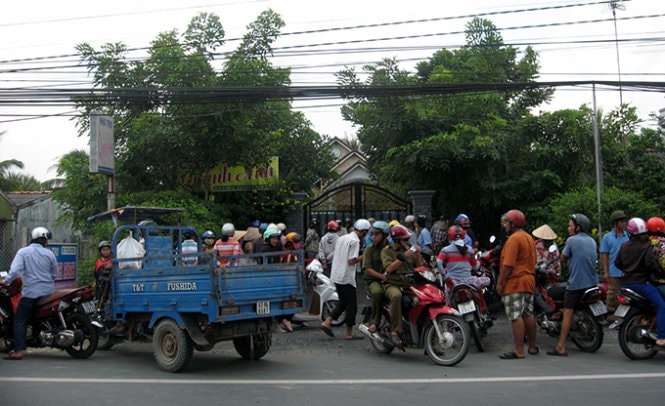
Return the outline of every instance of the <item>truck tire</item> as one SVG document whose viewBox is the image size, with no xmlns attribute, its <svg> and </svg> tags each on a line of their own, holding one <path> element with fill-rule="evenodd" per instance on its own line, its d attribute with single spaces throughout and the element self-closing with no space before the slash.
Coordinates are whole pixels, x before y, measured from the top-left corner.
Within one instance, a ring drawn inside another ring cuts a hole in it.
<svg viewBox="0 0 665 406">
<path fill-rule="evenodd" d="M 172 319 L 162 319 L 156 326 L 153 339 L 153 351 L 155 359 L 162 370 L 169 372 L 177 372 L 185 368 L 191 360 L 193 353 L 193 342 L 187 333 Z"/>
<path fill-rule="evenodd" d="M 233 340 L 234 346 L 239 355 L 248 360 L 257 360 L 261 358 L 270 350 L 272 335 L 266 332 L 260 334 L 235 338 Z"/>
</svg>

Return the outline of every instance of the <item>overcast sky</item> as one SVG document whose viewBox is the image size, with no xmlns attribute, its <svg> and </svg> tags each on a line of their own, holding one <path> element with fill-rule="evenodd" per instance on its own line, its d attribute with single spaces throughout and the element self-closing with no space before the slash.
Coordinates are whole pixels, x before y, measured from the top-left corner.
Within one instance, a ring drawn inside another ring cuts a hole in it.
<svg viewBox="0 0 665 406">
<path fill-rule="evenodd" d="M 109 2 L 73 1 L 40 1 L 4 2 L 0 20 L 0 88 L 85 88 L 91 85 L 82 68 L 56 66 L 76 64 L 75 45 L 86 41 L 98 49 L 102 43 L 123 41 L 130 48 L 146 48 L 159 32 L 176 29 L 182 33 L 193 16 L 200 12 L 212 12 L 219 16 L 226 32 L 227 43 L 221 51 L 232 51 L 250 23 L 263 11 L 269 8 L 280 14 L 286 23 L 281 33 L 299 33 L 280 37 L 275 44 L 274 65 L 292 67 L 292 82 L 297 85 L 334 85 L 334 73 L 346 66 L 361 66 L 388 57 L 397 57 L 402 68 L 412 71 L 416 63 L 427 58 L 440 48 L 454 49 L 464 44 L 463 27 L 475 14 L 492 20 L 501 31 L 505 42 L 521 49 L 530 44 L 540 53 L 542 81 L 585 80 L 618 80 L 614 22 L 608 2 L 593 1 L 493 0 L 440 1 L 310 0 L 193 0 L 189 2 L 166 0 L 119 1 Z M 78 137 L 71 116 L 77 113 L 69 106 L 19 106 L 3 102 L 0 106 L 0 132 L 6 131 L 0 139 L 0 160 L 17 159 L 25 164 L 24 173 L 45 181 L 56 176 L 50 169 L 59 157 L 74 149 L 88 149 L 88 137 Z M 621 80 L 665 82 L 665 0 L 633 0 L 623 2 L 623 9 L 616 10 Z M 340 101 L 321 101 L 300 101 L 293 104 L 302 110 L 319 133 L 345 138 L 353 136 L 355 129 L 340 117 Z M 592 93 L 589 89 L 564 88 L 557 90 L 553 104 L 541 106 L 541 111 L 573 108 L 592 103 Z M 644 119 L 665 106 L 664 93 L 623 91 L 623 102 L 635 105 Z M 597 107 L 607 111 L 619 106 L 619 93 L 615 89 L 597 92 Z M 580 5 L 546 10 L 524 11 L 528 9 Z"/>
</svg>

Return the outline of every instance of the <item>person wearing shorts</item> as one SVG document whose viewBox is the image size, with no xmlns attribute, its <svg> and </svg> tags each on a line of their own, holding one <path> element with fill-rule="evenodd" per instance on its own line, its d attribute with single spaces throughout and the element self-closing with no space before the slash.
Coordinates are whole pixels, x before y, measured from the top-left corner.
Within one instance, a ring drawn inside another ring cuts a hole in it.
<svg viewBox="0 0 665 406">
<path fill-rule="evenodd" d="M 567 356 L 566 343 L 570 329 L 572 317 L 575 307 L 587 289 L 596 286 L 598 282 L 598 275 L 596 271 L 597 253 L 597 245 L 594 239 L 587 234 L 591 227 L 589 219 L 581 213 L 570 215 L 568 227 L 569 236 L 560 257 L 561 263 L 568 262 L 569 276 L 565 292 L 560 336 L 556 347 L 547 351 L 547 355 L 560 356 Z"/>
<path fill-rule="evenodd" d="M 525 359 L 524 343 L 525 335 L 528 341 L 528 352 L 532 355 L 538 354 L 539 350 L 535 343 L 536 331 L 533 303 L 533 295 L 535 291 L 535 279 L 536 251 L 534 239 L 523 228 L 526 222 L 524 214 L 518 210 L 511 210 L 502 216 L 502 225 L 505 231 L 509 236 L 501 251 L 500 262 L 500 274 L 497 283 L 497 292 L 501 295 L 507 317 L 511 322 L 514 341 L 514 350 L 500 355 L 500 359 Z"/>
</svg>

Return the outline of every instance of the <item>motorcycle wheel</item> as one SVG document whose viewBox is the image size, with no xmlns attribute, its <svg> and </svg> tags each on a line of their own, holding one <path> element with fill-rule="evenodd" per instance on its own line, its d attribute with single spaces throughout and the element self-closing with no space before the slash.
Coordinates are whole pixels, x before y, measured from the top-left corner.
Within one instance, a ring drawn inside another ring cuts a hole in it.
<svg viewBox="0 0 665 406">
<path fill-rule="evenodd" d="M 193 352 L 193 344 L 191 339 L 187 333 L 172 319 L 164 319 L 159 322 L 155 329 L 153 340 L 153 351 L 155 359 L 162 370 L 169 372 L 177 372 L 186 367 L 191 360 Z"/>
<path fill-rule="evenodd" d="M 270 348 L 272 343 L 272 335 L 266 332 L 260 334 L 235 338 L 233 340 L 234 346 L 239 355 L 248 360 L 257 360 L 266 355 Z"/>
<path fill-rule="evenodd" d="M 338 300 L 329 300 L 324 303 L 322 311 L 322 320 L 326 320 L 330 315 L 338 303 Z M 345 323 L 346 317 L 346 312 L 344 311 L 337 319 L 333 319 L 331 325 L 335 327 L 341 326 Z"/>
<path fill-rule="evenodd" d="M 592 314 L 586 311 L 578 310 L 573 314 L 573 323 L 576 324 L 570 328 L 575 331 L 571 336 L 571 341 L 582 351 L 592 353 L 597 351 L 602 345 L 604 334 L 602 327 L 598 321 L 594 318 Z"/>
<path fill-rule="evenodd" d="M 643 314 L 637 313 L 625 319 L 620 328 L 618 336 L 620 348 L 627 357 L 633 360 L 641 360 L 653 358 L 657 354 L 658 350 L 653 343 L 645 341 L 640 334 L 641 329 L 650 324 L 650 319 Z"/>
<path fill-rule="evenodd" d="M 83 359 L 89 358 L 96 350 L 98 345 L 98 333 L 97 328 L 93 326 L 88 316 L 77 312 L 74 312 L 67 316 L 65 320 L 68 327 L 74 330 L 80 330 L 83 335 L 81 341 L 66 348 L 67 352 L 72 358 Z"/>
<path fill-rule="evenodd" d="M 434 324 L 431 322 L 425 330 L 424 336 L 426 353 L 435 364 L 443 366 L 454 366 L 463 360 L 468 352 L 470 344 L 469 342 L 470 334 L 468 324 L 461 319 L 457 317 L 449 315 L 439 315 L 435 321 L 444 335 L 444 341 L 440 343 Z"/>
<path fill-rule="evenodd" d="M 484 352 L 484 343 L 483 345 L 481 334 L 478 327 L 476 322 L 474 321 L 473 321 L 469 323 L 470 334 L 479 353 L 480 352 Z"/>
</svg>

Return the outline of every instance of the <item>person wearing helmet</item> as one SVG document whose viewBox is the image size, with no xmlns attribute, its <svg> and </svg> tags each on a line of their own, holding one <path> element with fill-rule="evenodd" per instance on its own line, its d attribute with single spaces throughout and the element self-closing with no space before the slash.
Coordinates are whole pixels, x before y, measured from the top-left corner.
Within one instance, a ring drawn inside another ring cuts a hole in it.
<svg viewBox="0 0 665 406">
<path fill-rule="evenodd" d="M 362 339 L 362 336 L 356 335 L 353 330 L 355 323 L 357 309 L 356 286 L 356 265 L 362 262 L 363 257 L 360 253 L 361 242 L 369 231 L 371 226 L 368 220 L 364 219 L 358 219 L 354 224 L 351 232 L 340 237 L 335 244 L 335 254 L 331 266 L 331 281 L 335 283 L 335 286 L 339 296 L 339 301 L 329 316 L 323 322 L 320 327 L 325 334 L 334 337 L 331 327 L 332 321 L 336 319 L 344 312 L 346 312 L 345 325 L 346 323 L 346 339 Z"/>
<path fill-rule="evenodd" d="M 403 341 L 401 336 L 403 332 L 402 317 L 402 287 L 407 287 L 411 285 L 411 280 L 403 274 L 415 267 L 424 266 L 424 261 L 420 253 L 420 249 L 416 246 L 410 244 L 412 233 L 408 228 L 402 225 L 396 225 L 391 228 L 391 237 L 393 242 L 387 245 L 381 252 L 381 258 L 384 269 L 387 276 L 387 280 L 384 286 L 384 294 L 390 303 L 391 315 L 391 339 L 393 344 L 399 348 L 403 348 Z"/>
<path fill-rule="evenodd" d="M 54 283 L 58 273 L 58 266 L 56 258 L 53 252 L 47 248 L 48 242 L 52 237 L 51 233 L 44 227 L 36 227 L 31 232 L 31 239 L 29 245 L 18 250 L 10 266 L 10 270 L 2 282 L 9 285 L 18 277 L 22 277 L 22 295 L 15 312 L 14 321 L 14 349 L 2 358 L 8 360 L 22 360 L 23 352 L 26 348 L 27 323 L 37 302 L 42 298 L 51 295 L 54 291 Z"/>
<path fill-rule="evenodd" d="M 238 258 L 230 258 L 243 254 L 242 248 L 240 244 L 233 236 L 235 233 L 235 226 L 231 223 L 225 223 L 222 228 L 222 237 L 216 241 L 214 248 L 217 258 L 217 267 L 226 267 L 238 264 Z"/>
<path fill-rule="evenodd" d="M 536 255 L 535 243 L 533 239 L 524 229 L 526 222 L 525 216 L 521 211 L 513 209 L 505 213 L 501 218 L 503 227 L 508 237 L 501 251 L 500 258 L 500 271 L 497 283 L 497 292 L 501 295 L 507 317 L 511 322 L 514 341 L 514 350 L 500 355 L 500 359 L 520 359 L 525 357 L 524 346 L 524 337 L 528 338 L 528 353 L 536 355 L 539 351 L 535 341 L 536 327 L 533 297 L 535 290 L 535 277 Z"/>
<path fill-rule="evenodd" d="M 411 235 L 409 242 L 410 246 L 413 246 L 417 244 L 417 237 L 415 227 L 415 220 L 416 220 L 414 215 L 407 215 L 404 219 L 402 225 L 406 227 L 409 231 Z"/>
<path fill-rule="evenodd" d="M 574 310 L 577 304 L 587 289 L 594 287 L 598 284 L 598 276 L 596 271 L 597 253 L 597 245 L 594 239 L 587 234 L 592 226 L 588 217 L 580 213 L 576 213 L 569 216 L 568 231 L 570 237 L 566 240 L 566 244 L 560 256 L 561 262 L 568 262 L 569 276 L 564 297 L 563 314 L 559 339 L 555 348 L 548 350 L 547 354 L 557 356 L 567 356 L 566 343 Z"/>
<path fill-rule="evenodd" d="M 465 231 L 465 244 L 473 247 L 476 241 L 475 237 L 475 233 L 470 229 L 470 221 L 469 217 L 465 214 L 461 213 L 455 219 L 454 224 L 462 227 Z"/>
<path fill-rule="evenodd" d="M 110 241 L 101 241 L 98 245 L 98 249 L 100 256 L 96 262 L 94 269 L 94 280 L 95 296 L 97 300 L 99 300 L 106 288 L 107 277 L 112 269 L 112 249 Z"/>
<path fill-rule="evenodd" d="M 285 237 L 285 241 L 283 249 L 286 253 L 280 257 L 280 263 L 293 263 L 299 261 L 298 250 L 300 249 L 301 239 L 301 235 L 295 232 L 290 232 Z M 293 326 L 292 321 L 293 315 L 286 316 L 281 316 L 277 318 L 277 321 L 284 331 L 289 332 L 293 332 Z M 277 245 L 269 241 L 269 247 L 277 249 Z M 269 239 L 277 240 L 275 239 L 274 234 L 270 234 Z"/>
<path fill-rule="evenodd" d="M 279 263 L 281 260 L 281 256 L 274 254 L 282 251 L 285 249 L 281 243 L 281 234 L 280 230 L 276 227 L 268 227 L 263 235 L 264 242 L 261 247 L 259 252 L 266 255 L 260 259 L 262 263 L 265 257 L 265 263 L 271 264 L 274 263 Z"/>
<path fill-rule="evenodd" d="M 558 236 L 547 223 L 532 231 L 532 235 L 536 238 L 535 243 L 537 258 L 537 264 L 543 263 L 551 260 L 558 259 L 560 255 L 559 251 L 554 242 Z M 555 261 L 551 263 L 550 268 L 554 273 L 550 275 L 549 279 L 552 284 L 557 283 L 560 277 L 561 271 L 561 265 L 559 261 Z M 554 249 L 550 251 L 550 247 L 554 244 Z"/>
<path fill-rule="evenodd" d="M 616 211 L 611 214 L 610 220 L 612 229 L 602 237 L 600 247 L 600 253 L 603 271 L 603 277 L 608 283 L 608 291 L 606 301 L 606 305 L 610 313 L 613 313 L 618 304 L 616 296 L 622 285 L 621 281 L 622 273 L 614 264 L 617 255 L 622 244 L 628 241 L 629 237 L 625 229 L 628 218 L 622 211 Z"/>
<path fill-rule="evenodd" d="M 313 259 L 317 258 L 318 254 L 319 246 L 321 240 L 319 235 L 317 231 L 318 221 L 314 218 L 309 222 L 309 227 L 306 233 L 304 244 L 305 254 L 307 259 Z"/>
<path fill-rule="evenodd" d="M 330 276 L 332 261 L 334 257 L 334 252 L 336 243 L 339 237 L 338 231 L 339 229 L 339 225 L 336 220 L 332 220 L 327 223 L 327 231 L 321 239 L 318 250 L 318 258 L 322 265 L 324 272 L 323 272 L 326 276 Z"/>
<path fill-rule="evenodd" d="M 387 281 L 387 276 L 384 271 L 381 255 L 382 250 L 388 243 L 388 238 L 390 234 L 390 226 L 384 221 L 375 221 L 370 231 L 371 239 L 371 243 L 367 245 L 363 253 L 362 269 L 363 269 L 367 293 L 370 298 L 372 313 L 370 324 L 368 329 L 371 333 L 375 333 L 381 317 L 381 310 L 384 294 L 384 288 L 383 283 Z"/>
<path fill-rule="evenodd" d="M 465 244 L 464 239 L 465 231 L 460 225 L 454 225 L 449 228 L 448 233 L 448 240 L 451 242 L 439 252 L 437 259 L 437 264 L 440 274 L 452 283 L 446 283 L 446 298 L 450 306 L 453 306 L 452 297 L 452 289 L 459 284 L 464 283 L 474 286 L 480 290 L 488 286 L 492 281 L 486 276 L 476 276 L 472 274 L 480 269 L 480 264 L 475 257 L 475 252 L 473 248 Z"/>
<path fill-rule="evenodd" d="M 642 218 L 632 218 L 627 222 L 626 229 L 630 235 L 629 241 L 622 245 L 615 261 L 615 265 L 623 271 L 622 281 L 623 287 L 633 290 L 647 298 L 657 310 L 656 318 L 657 334 L 656 346 L 665 347 L 665 300 L 651 281 L 653 277 L 664 278 L 665 275 L 649 242 L 647 223 Z"/>
<path fill-rule="evenodd" d="M 202 244 L 203 254 L 201 257 L 201 263 L 208 264 L 213 255 L 214 251 L 215 241 L 216 243 L 216 237 L 214 232 L 210 230 L 206 230 L 201 236 L 202 240 Z"/>
<path fill-rule="evenodd" d="M 665 220 L 659 217 L 652 217 L 647 222 L 650 244 L 658 260 L 661 270 L 665 270 Z M 665 278 L 661 278 L 655 277 L 652 281 L 663 297 L 665 299 Z"/>
</svg>

